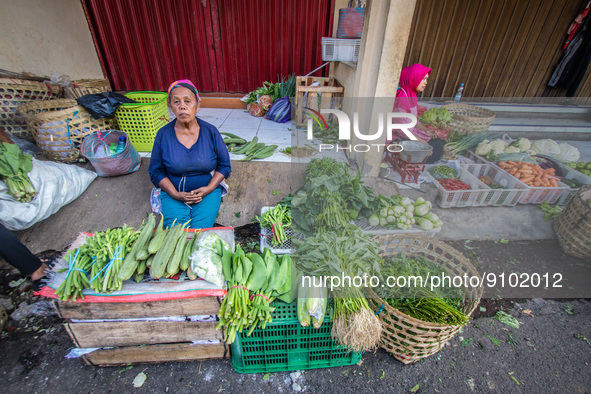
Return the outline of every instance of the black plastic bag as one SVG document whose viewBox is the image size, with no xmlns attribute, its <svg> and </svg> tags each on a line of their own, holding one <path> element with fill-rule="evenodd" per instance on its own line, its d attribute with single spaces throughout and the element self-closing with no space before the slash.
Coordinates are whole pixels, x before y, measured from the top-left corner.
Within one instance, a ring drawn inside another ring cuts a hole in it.
<svg viewBox="0 0 591 394">
<path fill-rule="evenodd" d="M 109 91 L 96 94 L 88 94 L 76 99 L 77 103 L 82 106 L 92 115 L 94 119 L 99 119 L 113 116 L 115 112 L 122 103 L 136 103 L 136 101 L 118 93 Z"/>
</svg>

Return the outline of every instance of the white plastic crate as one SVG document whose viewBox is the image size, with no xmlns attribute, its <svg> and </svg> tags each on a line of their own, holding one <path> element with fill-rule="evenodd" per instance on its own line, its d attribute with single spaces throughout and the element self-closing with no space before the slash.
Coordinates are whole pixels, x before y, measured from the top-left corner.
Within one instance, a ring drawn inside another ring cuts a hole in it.
<svg viewBox="0 0 591 394">
<path fill-rule="evenodd" d="M 561 168 L 564 173 L 564 178 L 572 180 L 576 180 L 583 184 L 587 185 L 591 184 L 591 177 L 584 174 L 580 172 L 565 165 L 561 164 Z M 558 201 L 557 204 L 562 205 L 567 205 L 581 188 L 570 188 L 567 192 L 563 193 L 563 194 Z"/>
<path fill-rule="evenodd" d="M 414 225 L 411 229 L 407 230 L 397 229 L 392 229 L 387 227 L 381 226 L 370 226 L 368 218 L 361 218 L 351 222 L 358 227 L 363 233 L 373 235 L 405 234 L 419 234 L 429 236 L 433 236 L 440 231 L 441 231 L 441 227 L 426 231 L 422 230 L 418 225 Z"/>
<path fill-rule="evenodd" d="M 467 151 L 465 155 L 468 158 L 472 160 L 477 164 L 491 164 L 491 162 L 482 156 L 476 155 L 474 151 Z"/>
<path fill-rule="evenodd" d="M 321 41 L 322 47 L 322 55 L 323 61 L 349 61 L 354 62 L 358 61 L 361 39 L 339 39 L 326 37 L 322 37 Z"/>
<path fill-rule="evenodd" d="M 566 200 L 571 193 L 570 187 L 562 182 L 558 181 L 558 187 L 535 187 L 527 185 L 496 165 L 496 163 L 488 161 L 487 159 L 477 155 L 472 151 L 467 151 L 467 157 L 480 164 L 489 164 L 498 170 L 508 175 L 519 182 L 520 185 L 525 186 L 529 191 L 524 195 L 519 203 L 526 204 L 540 204 L 545 201 L 550 204 L 555 204 Z M 574 196 L 574 192 L 570 197 Z"/>
<path fill-rule="evenodd" d="M 556 204 L 563 198 L 570 193 L 570 187 L 562 182 L 557 181 L 558 187 L 538 187 L 530 186 L 522 182 L 518 179 L 493 163 L 490 164 L 499 171 L 503 172 L 519 182 L 519 184 L 524 186 L 529 190 L 523 196 L 519 203 L 524 204 L 540 204 L 545 201 L 549 204 Z"/>
<path fill-rule="evenodd" d="M 479 179 L 484 176 L 489 177 L 493 185 L 500 186 L 503 188 L 497 189 L 491 187 L 489 192 L 483 196 L 483 205 L 490 206 L 516 206 L 524 196 L 529 192 L 528 187 L 496 166 L 488 164 L 466 164 L 461 167 Z"/>
<path fill-rule="evenodd" d="M 260 237 L 260 250 L 262 254 L 267 246 L 273 254 L 290 254 L 295 250 L 295 246 L 292 241 L 293 237 L 302 241 L 305 237 L 303 234 L 296 232 L 290 227 L 284 227 L 287 238 L 283 244 L 276 246 L 272 246 L 272 232 L 271 228 L 266 227 L 262 227 Z M 274 207 L 265 206 L 261 208 L 261 215 Z"/>
<path fill-rule="evenodd" d="M 435 186 L 438 188 L 438 193 L 435 200 L 441 208 L 462 207 L 476 207 L 486 205 L 484 201 L 485 196 L 490 192 L 491 188 L 486 185 L 469 172 L 462 168 L 461 167 L 459 176 L 457 179 L 469 185 L 472 190 L 447 190 L 434 178 L 429 173 L 428 175 L 433 181 Z"/>
</svg>

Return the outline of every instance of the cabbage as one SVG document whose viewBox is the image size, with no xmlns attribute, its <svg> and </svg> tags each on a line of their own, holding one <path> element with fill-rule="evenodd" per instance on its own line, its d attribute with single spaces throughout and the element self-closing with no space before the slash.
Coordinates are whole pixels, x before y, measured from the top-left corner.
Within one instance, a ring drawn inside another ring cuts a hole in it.
<svg viewBox="0 0 591 394">
<path fill-rule="evenodd" d="M 427 231 L 432 230 L 434 226 L 432 222 L 427 219 L 423 218 L 419 220 L 419 224 L 422 230 Z"/>
<path fill-rule="evenodd" d="M 537 154 L 541 154 L 546 155 L 553 157 L 560 154 L 560 148 L 559 144 L 554 141 L 550 139 L 544 139 L 538 140 L 533 142 L 531 149 L 537 153 Z"/>
<path fill-rule="evenodd" d="M 216 245 L 217 239 L 221 241 L 223 246 L 225 250 L 230 250 L 230 245 L 225 241 L 218 235 L 214 233 L 210 232 L 208 234 L 200 237 L 197 241 L 196 245 L 196 249 L 203 248 L 212 249 L 210 250 L 216 251 Z"/>
<path fill-rule="evenodd" d="M 370 227 L 371 226 L 379 226 L 380 222 L 380 218 L 375 213 L 371 215 L 368 220 L 369 220 Z"/>
<path fill-rule="evenodd" d="M 401 201 L 401 205 L 407 206 L 412 204 L 412 200 L 408 197 L 404 197 Z"/>
<path fill-rule="evenodd" d="M 386 218 L 388 215 L 388 209 L 386 208 L 382 208 L 380 211 L 380 217 L 382 218 Z"/>
<path fill-rule="evenodd" d="M 415 215 L 420 216 L 424 216 L 428 214 L 430 209 L 429 210 L 429 206 L 427 204 L 423 203 L 424 204 L 415 205 L 414 212 Z"/>
<path fill-rule="evenodd" d="M 381 226 L 386 226 L 388 223 L 386 218 L 385 217 L 381 217 L 379 220 L 380 227 Z"/>
<path fill-rule="evenodd" d="M 405 213 L 406 211 L 406 209 L 402 206 L 396 206 L 394 209 L 394 214 L 395 216 L 399 216 Z"/>
<path fill-rule="evenodd" d="M 578 149 L 571 145 L 567 143 L 559 143 L 560 154 L 552 157 L 559 161 L 565 163 L 574 162 L 578 161 L 580 157 L 580 153 Z"/>
<path fill-rule="evenodd" d="M 421 204 L 425 202 L 426 200 L 422 197 L 418 197 L 415 201 L 415 206 L 419 204 Z"/>
<path fill-rule="evenodd" d="M 394 217 L 396 216 L 391 215 L 387 217 L 387 222 L 389 223 L 394 222 L 396 218 Z"/>
<path fill-rule="evenodd" d="M 438 221 L 433 222 L 433 228 L 438 228 L 442 226 L 442 221 L 440 220 L 436 220 Z"/>
<path fill-rule="evenodd" d="M 205 280 L 216 285 L 221 288 L 225 285 L 225 279 L 223 273 L 221 257 L 213 250 L 205 247 L 206 248 L 201 248 L 191 254 L 189 257 L 191 261 L 191 268 L 196 275 Z"/>
<path fill-rule="evenodd" d="M 428 213 L 428 214 L 424 216 L 424 218 L 429 220 L 433 222 L 435 222 L 439 220 L 439 218 L 435 213 L 431 212 Z"/>
</svg>

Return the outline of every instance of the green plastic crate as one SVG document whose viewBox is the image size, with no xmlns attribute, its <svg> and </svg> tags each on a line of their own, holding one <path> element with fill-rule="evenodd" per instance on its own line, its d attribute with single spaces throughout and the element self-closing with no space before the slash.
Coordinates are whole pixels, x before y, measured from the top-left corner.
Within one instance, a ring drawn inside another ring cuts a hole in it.
<svg viewBox="0 0 591 394">
<path fill-rule="evenodd" d="M 156 92 L 145 91 L 141 92 L 130 92 L 124 95 L 136 101 L 139 103 L 125 103 L 120 105 L 115 114 L 120 129 L 128 134 L 131 144 L 140 152 L 151 152 L 155 137 L 159 129 L 169 122 L 167 99 L 167 93 L 161 92 Z"/>
<path fill-rule="evenodd" d="M 276 308 L 273 314 L 273 321 L 267 325 L 265 329 L 256 328 L 249 338 L 246 334 L 246 330 L 242 333 L 237 334 L 235 341 L 231 344 L 232 358 L 232 364 L 235 370 L 240 373 L 260 373 L 322 368 L 351 365 L 360 361 L 362 353 L 348 351 L 348 349 L 335 343 L 331 336 L 332 323 L 328 313 L 320 329 L 302 327 L 297 319 L 296 302 L 289 304 L 281 302 L 274 302 L 272 306 Z"/>
</svg>

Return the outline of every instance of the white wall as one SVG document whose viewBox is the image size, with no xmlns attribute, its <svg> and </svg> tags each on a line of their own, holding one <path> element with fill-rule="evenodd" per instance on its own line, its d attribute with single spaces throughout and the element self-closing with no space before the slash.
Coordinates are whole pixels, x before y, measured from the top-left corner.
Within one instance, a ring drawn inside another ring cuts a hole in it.
<svg viewBox="0 0 591 394">
<path fill-rule="evenodd" d="M 73 80 L 87 78 L 104 78 L 100 64 L 80 0 L 0 0 L 0 69 L 16 72 L 27 72 L 41 76 L 49 76 L 53 71 L 69 75 Z"/>
</svg>

